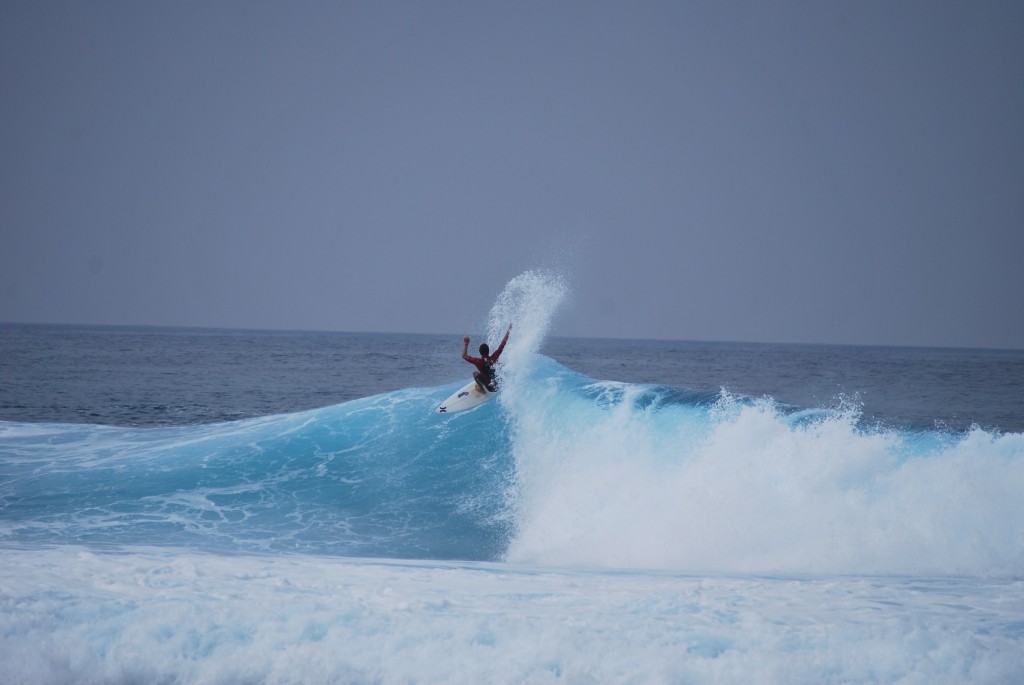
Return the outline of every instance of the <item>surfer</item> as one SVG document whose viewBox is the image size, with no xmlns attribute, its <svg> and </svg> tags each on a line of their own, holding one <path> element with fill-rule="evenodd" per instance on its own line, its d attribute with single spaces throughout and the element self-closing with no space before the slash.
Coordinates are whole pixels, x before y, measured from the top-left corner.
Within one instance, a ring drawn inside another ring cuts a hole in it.
<svg viewBox="0 0 1024 685">
<path fill-rule="evenodd" d="M 479 347 L 480 358 L 468 355 L 468 346 L 471 339 L 468 335 L 464 337 L 462 355 L 463 359 L 475 365 L 478 369 L 472 374 L 481 391 L 497 392 L 497 380 L 494 367 L 504 348 L 513 325 L 510 324 L 499 345 L 492 355 L 488 345 L 483 342 Z"/>
</svg>

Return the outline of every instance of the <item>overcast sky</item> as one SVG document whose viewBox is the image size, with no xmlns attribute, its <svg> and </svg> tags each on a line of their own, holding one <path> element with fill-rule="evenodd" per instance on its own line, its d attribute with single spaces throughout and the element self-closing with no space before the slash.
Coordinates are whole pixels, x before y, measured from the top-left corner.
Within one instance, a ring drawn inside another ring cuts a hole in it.
<svg viewBox="0 0 1024 685">
<path fill-rule="evenodd" d="M 1024 347 L 1024 2 L 846 2 L 156 2 L 4 0 L 0 5 L 0 321 L 455 333 L 478 332 L 503 284 L 526 269 L 547 268 L 565 272 L 573 294 L 551 329 L 555 335 L 784 342 Z"/>
</svg>

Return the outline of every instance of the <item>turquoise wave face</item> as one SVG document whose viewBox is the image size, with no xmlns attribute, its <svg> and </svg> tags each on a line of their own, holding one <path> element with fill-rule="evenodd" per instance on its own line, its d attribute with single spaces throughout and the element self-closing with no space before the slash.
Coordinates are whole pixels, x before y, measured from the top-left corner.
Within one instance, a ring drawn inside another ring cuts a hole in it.
<svg viewBox="0 0 1024 685">
<path fill-rule="evenodd" d="M 435 415 L 434 408 L 460 385 L 398 391 L 307 412 L 210 425 L 151 429 L 0 423 L 0 541 L 7 543 L 161 545 L 234 552 L 283 552 L 371 557 L 508 561 L 552 565 L 658 568 L 703 572 L 913 573 L 1014 576 L 1024 567 L 1019 531 L 1024 515 L 1024 435 L 985 432 L 903 431 L 860 423 L 856 406 L 813 410 L 779 406 L 771 400 L 692 392 L 681 388 L 595 381 L 540 355 L 526 355 L 507 366 L 498 399 L 463 414 Z"/>
<path fill-rule="evenodd" d="M 2 468 L 0 530 L 7 541 L 65 543 L 167 544 L 197 548 L 419 558 L 493 559 L 506 547 L 510 523 L 506 496 L 513 468 L 509 455 L 507 428 L 496 404 L 454 417 L 437 416 L 432 411 L 450 388 L 398 391 L 313 411 L 220 424 L 159 429 L 129 429 L 98 426 L 0 424 L 0 452 Z"/>
</svg>

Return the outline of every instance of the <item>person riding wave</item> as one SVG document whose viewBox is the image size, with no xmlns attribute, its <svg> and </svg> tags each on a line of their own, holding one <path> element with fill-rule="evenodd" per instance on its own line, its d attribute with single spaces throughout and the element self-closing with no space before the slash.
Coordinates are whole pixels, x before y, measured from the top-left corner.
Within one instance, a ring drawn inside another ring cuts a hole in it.
<svg viewBox="0 0 1024 685">
<path fill-rule="evenodd" d="M 462 355 L 463 359 L 475 365 L 477 369 L 473 374 L 474 379 L 482 391 L 497 392 L 497 379 L 494 368 L 508 340 L 512 325 L 510 324 L 497 349 L 491 355 L 488 344 L 484 343 L 479 346 L 480 358 L 468 355 L 468 346 L 471 339 L 468 335 L 464 337 Z"/>
</svg>

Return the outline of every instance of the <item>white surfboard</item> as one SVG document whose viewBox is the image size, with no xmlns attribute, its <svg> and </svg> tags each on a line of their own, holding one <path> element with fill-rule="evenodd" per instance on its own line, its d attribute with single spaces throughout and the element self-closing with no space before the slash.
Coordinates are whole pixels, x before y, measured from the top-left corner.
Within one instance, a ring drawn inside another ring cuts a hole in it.
<svg viewBox="0 0 1024 685">
<path fill-rule="evenodd" d="M 490 392 L 482 389 L 475 381 L 471 381 L 455 393 L 448 398 L 436 409 L 436 413 L 446 413 L 450 414 L 471 409 L 484 403 L 496 396 L 497 392 Z"/>
</svg>

